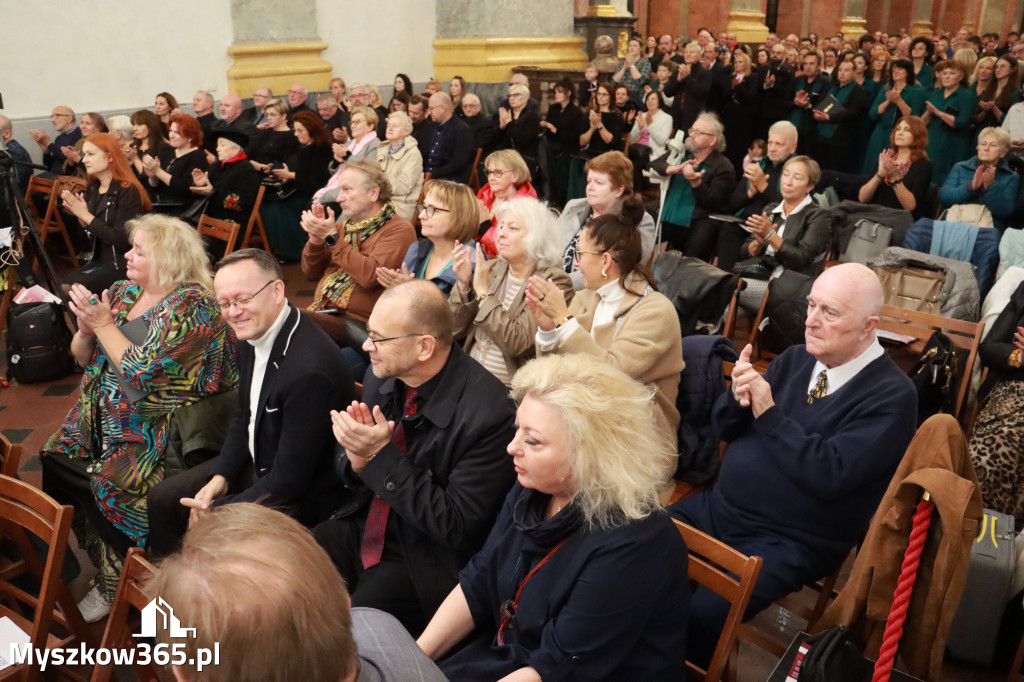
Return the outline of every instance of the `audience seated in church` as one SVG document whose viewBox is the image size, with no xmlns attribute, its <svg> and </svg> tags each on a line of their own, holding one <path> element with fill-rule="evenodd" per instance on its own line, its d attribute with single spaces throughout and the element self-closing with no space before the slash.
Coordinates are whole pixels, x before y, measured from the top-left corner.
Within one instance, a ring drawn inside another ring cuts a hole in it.
<svg viewBox="0 0 1024 682">
<path fill-rule="evenodd" d="M 488 258 L 494 258 L 497 253 L 496 243 L 498 219 L 495 214 L 496 209 L 501 203 L 514 197 L 530 197 L 537 198 L 537 193 L 531 183 L 531 172 L 522 156 L 513 149 L 504 149 L 490 153 L 485 160 L 487 183 L 482 186 L 476 196 L 480 206 L 480 223 L 489 223 L 490 227 L 485 231 L 480 240 L 484 252 Z"/>
<path fill-rule="evenodd" d="M 257 134 L 258 130 L 254 124 L 243 115 L 241 98 L 236 94 L 228 93 L 222 98 L 219 105 L 220 120 L 216 128 L 229 127 L 244 133 L 251 139 Z M 208 143 L 212 140 L 212 136 L 204 135 Z M 213 146 L 209 143 L 205 149 L 212 150 Z"/>
<path fill-rule="evenodd" d="M 37 144 L 43 153 L 42 165 L 46 166 L 53 175 L 60 175 L 66 160 L 62 148 L 68 146 L 74 146 L 82 137 L 82 133 L 76 122 L 76 116 L 71 108 L 62 105 L 54 108 L 50 116 L 51 123 L 58 134 L 55 138 L 51 139 L 48 133 L 38 129 L 29 130 L 29 135 Z"/>
<path fill-rule="evenodd" d="M 666 158 L 655 160 L 651 166 L 663 175 L 671 176 L 661 211 L 662 241 L 690 256 L 711 262 L 717 246 L 720 222 L 710 218 L 709 214 L 722 212 L 728 201 L 735 184 L 735 172 L 731 163 L 722 153 L 726 147 L 725 133 L 721 122 L 716 115 L 706 112 L 699 115 L 690 128 L 684 144 L 686 152 L 681 163 L 669 165 Z"/>
<path fill-rule="evenodd" d="M 462 342 L 464 350 L 508 386 L 519 367 L 534 356 L 537 324 L 526 303 L 526 281 L 533 275 L 552 281 L 563 293 L 568 303 L 572 296 L 572 284 L 562 265 L 562 249 L 550 236 L 557 233 L 556 217 L 544 204 L 529 196 L 515 196 L 494 207 L 496 253 L 493 260 L 487 260 L 481 246 L 461 245 L 455 254 L 454 268 L 458 285 L 451 290 L 449 304 L 453 312 L 456 338 Z"/>
<path fill-rule="evenodd" d="M 261 87 L 256 90 L 252 97 L 254 105 L 244 110 L 242 115 L 260 129 L 264 129 L 264 126 L 269 127 L 269 122 L 265 113 L 265 107 L 273 98 L 273 94 L 271 88 Z"/>
<path fill-rule="evenodd" d="M 131 115 L 134 139 L 126 151 L 126 157 L 142 187 L 144 187 L 151 201 L 155 196 L 155 188 L 149 186 L 144 163 L 144 156 L 157 157 L 166 153 L 167 141 L 162 137 L 160 120 L 156 114 L 148 110 L 143 109 L 135 112 Z"/>
<path fill-rule="evenodd" d="M 922 119 L 915 115 L 908 115 L 901 118 L 892 131 L 890 136 L 891 148 L 882 151 L 869 169 L 870 177 L 859 191 L 859 200 L 864 203 L 871 203 L 886 207 L 910 211 L 915 218 L 927 217 L 925 211 L 930 209 L 927 200 L 931 179 L 931 163 L 925 151 L 928 145 L 928 131 Z"/>
<path fill-rule="evenodd" d="M 675 447 L 680 416 L 675 404 L 683 361 L 679 318 L 671 302 L 657 291 L 652 277 L 644 262 L 638 223 L 645 214 L 640 197 L 632 196 L 623 201 L 620 213 L 605 213 L 588 221 L 579 234 L 575 254 L 584 287 L 567 305 L 563 291 L 557 284 L 535 275 L 530 278 L 527 300 L 538 326 L 536 338 L 538 353 L 588 353 L 609 362 L 630 376 L 654 388 L 658 427 Z M 663 474 L 667 482 L 676 469 Z"/>
<path fill-rule="evenodd" d="M 429 150 L 433 137 L 434 124 L 429 115 L 427 98 L 417 95 L 410 96 L 407 111 L 414 125 L 413 135 L 416 139 L 422 154 L 426 154 Z M 487 119 L 487 128 L 490 128 L 490 119 Z"/>
<path fill-rule="evenodd" d="M 525 162 L 531 178 L 539 178 L 539 137 L 541 130 L 539 112 L 535 109 L 527 109 L 526 105 L 530 98 L 529 87 L 519 84 L 510 85 L 508 91 L 509 107 L 498 109 L 498 125 L 494 141 L 494 148 L 498 150 L 511 150 L 519 154 Z"/>
<path fill-rule="evenodd" d="M 586 163 L 585 170 L 587 178 L 586 189 L 587 195 L 583 198 L 570 200 L 565 206 L 559 218 L 560 241 L 564 245 L 563 268 L 571 275 L 575 291 L 583 288 L 583 279 L 577 266 L 577 242 L 581 231 L 591 219 L 610 213 L 618 213 L 624 200 L 633 194 L 633 171 L 632 164 L 623 152 L 614 151 L 597 156 Z M 647 262 L 654 251 L 656 226 L 652 217 L 645 212 L 639 221 L 638 230 L 640 234 L 642 252 L 641 257 L 642 262 Z"/>
<path fill-rule="evenodd" d="M 83 136 L 72 146 L 67 146 L 60 148 L 66 157 L 61 174 L 85 179 L 88 175 L 82 163 L 82 156 L 81 151 L 85 140 L 88 136 L 98 132 L 110 132 L 106 122 L 102 116 L 95 112 L 83 113 L 80 119 L 80 129 Z"/>
<path fill-rule="evenodd" d="M 305 682 L 443 682 L 447 680 L 395 618 L 375 609 L 352 608 L 348 590 L 324 551 L 296 521 L 277 511 L 249 502 L 222 507 L 198 523 L 189 533 L 181 551 L 161 563 L 146 588 L 174 605 L 174 618 L 191 634 L 176 638 L 168 628 L 159 628 L 158 645 L 182 654 L 181 662 L 170 664 L 175 679 L 181 682 L 203 682 L 298 680 Z M 217 650 L 216 664 L 203 668 L 203 653 Z"/>
<path fill-rule="evenodd" d="M 698 43 L 694 42 L 686 45 L 682 55 L 683 61 L 676 68 L 675 72 L 664 87 L 663 94 L 674 98 L 672 110 L 676 129 L 688 130 L 705 107 L 712 85 L 712 74 L 700 64 L 702 49 Z"/>
<path fill-rule="evenodd" d="M 8 117 L 0 115 L 0 141 L 11 155 L 15 163 L 14 170 L 20 190 L 23 194 L 27 190 L 29 179 L 33 174 L 33 169 L 27 165 L 33 162 L 28 152 L 17 140 L 13 139 L 13 127 L 11 121 Z"/>
<path fill-rule="evenodd" d="M 473 136 L 469 127 L 462 119 L 455 117 L 451 99 L 444 91 L 432 94 L 429 100 L 429 112 L 433 125 L 428 145 L 423 150 L 425 172 L 430 172 L 433 179 L 449 180 L 457 182 L 467 182 L 471 173 L 475 150 Z"/>
<path fill-rule="evenodd" d="M 517 479 L 483 548 L 460 573 L 458 582 L 417 642 L 452 681 L 557 679 L 565 670 L 578 680 L 681 680 L 686 660 L 685 632 L 690 596 L 685 571 L 687 549 L 657 499 L 665 469 L 673 465 L 674 447 L 655 427 L 650 408 L 651 391 L 600 360 L 583 356 L 541 358 L 523 367 L 513 380 L 513 394 L 518 403 L 518 431 L 508 450 L 515 462 Z"/>
<path fill-rule="evenodd" d="M 505 450 L 513 436 L 514 407 L 503 384 L 452 342 L 452 317 L 444 296 L 434 284 L 416 279 L 385 290 L 366 323 L 369 336 L 362 347 L 370 355 L 372 368 L 364 380 L 361 402 L 331 415 L 337 440 L 341 446 L 337 466 L 347 489 L 336 499 L 336 512 L 313 530 L 316 538 L 323 545 L 352 591 L 353 605 L 380 608 L 396 616 L 411 633 L 418 635 L 456 583 L 459 571 L 483 544 L 516 474 Z"/>
<path fill-rule="evenodd" d="M 162 126 L 162 132 L 165 136 L 169 134 L 170 118 L 173 114 L 182 113 L 177 100 L 174 96 L 167 92 L 160 92 L 154 99 L 154 111 L 160 119 Z"/>
<path fill-rule="evenodd" d="M 264 107 L 263 112 L 267 119 L 267 128 L 260 130 L 245 149 L 252 167 L 269 177 L 275 164 L 283 164 L 298 147 L 298 141 L 289 125 L 287 104 L 281 98 L 273 98 Z"/>
<path fill-rule="evenodd" d="M 312 526 L 328 518 L 341 483 L 334 472 L 334 439 L 327 412 L 332 409 L 344 409 L 356 396 L 354 382 L 339 348 L 319 326 L 287 300 L 282 270 L 276 259 L 264 250 L 242 249 L 226 256 L 217 264 L 213 287 L 223 317 L 235 332 L 239 378 L 238 403 L 219 455 L 155 485 L 148 495 L 149 532 L 148 553 L 150 558 L 164 557 L 176 550 L 187 528 L 194 525 L 215 506 L 242 502 L 254 502 L 289 513 L 305 525 Z"/>
<path fill-rule="evenodd" d="M 331 135 L 333 142 L 342 143 L 348 142 L 348 127 L 350 120 L 349 112 L 341 107 L 333 95 L 326 93 L 321 93 L 317 99 L 317 110 L 326 127 Z"/>
<path fill-rule="evenodd" d="M 290 87 L 286 94 L 288 106 L 288 118 L 290 123 L 295 113 L 302 111 L 311 111 L 315 112 L 308 101 L 308 90 L 305 84 L 298 82 L 294 82 Z"/>
<path fill-rule="evenodd" d="M 588 113 L 589 127 L 581 133 L 579 139 L 579 144 L 586 158 L 592 158 L 609 151 L 622 150 L 621 134 L 627 130 L 621 113 L 615 105 L 613 86 L 605 81 L 598 84 L 590 103 Z"/>
<path fill-rule="evenodd" d="M 549 180 L 550 193 L 549 202 L 556 206 L 564 205 L 568 186 L 570 159 L 579 153 L 580 145 L 580 136 L 588 129 L 588 118 L 575 102 L 576 96 L 574 87 L 570 79 L 564 78 L 554 84 L 553 93 L 554 101 L 549 105 L 545 118 L 539 125 L 545 130 L 546 140 L 552 163 Z"/>
<path fill-rule="evenodd" d="M 869 118 L 875 122 L 865 153 L 864 171 L 867 175 L 872 168 L 876 167 L 878 155 L 891 145 L 891 135 L 896 122 L 905 116 L 922 116 L 924 109 L 927 92 L 913 80 L 912 64 L 907 60 L 896 60 L 892 61 L 886 88 L 880 90 L 868 111 Z"/>
<path fill-rule="evenodd" d="M 417 141 L 412 135 L 413 124 L 405 111 L 397 111 L 390 113 L 387 120 L 386 141 L 377 146 L 377 161 L 390 180 L 392 187 L 392 199 L 398 215 L 408 221 L 412 220 L 423 185 L 423 160 Z"/>
<path fill-rule="evenodd" d="M 203 91 L 197 91 L 193 98 L 193 107 L 194 115 L 200 125 L 204 135 L 209 135 L 219 122 L 213 111 L 214 105 L 214 98 L 209 92 Z"/>
<path fill-rule="evenodd" d="M 194 197 L 190 191 L 194 171 L 206 171 L 208 164 L 203 145 L 204 134 L 197 120 L 193 117 L 186 114 L 176 114 L 171 117 L 169 126 L 170 132 L 169 144 L 161 147 L 157 156 L 143 155 L 142 161 L 149 187 L 154 189 L 158 202 L 166 205 L 161 207 L 161 212 L 175 216 L 187 205 L 192 203 Z"/>
<path fill-rule="evenodd" d="M 320 278 L 310 310 L 318 313 L 313 318 L 323 326 L 336 342 L 347 344 L 349 339 L 345 329 L 347 319 L 365 323 L 385 288 L 377 282 L 377 267 L 399 268 L 409 247 L 417 238 L 411 224 L 396 214 L 391 198 L 391 186 L 387 175 L 372 161 L 360 160 L 348 163 L 340 174 L 337 199 L 343 215 L 336 221 L 332 210 L 316 203 L 302 214 L 301 226 L 310 235 L 302 254 L 302 270 L 309 278 Z"/>
<path fill-rule="evenodd" d="M 651 160 L 663 156 L 667 150 L 666 145 L 672 134 L 672 117 L 664 111 L 664 100 L 658 91 L 650 91 L 643 96 L 646 110 L 637 113 L 630 134 L 629 158 L 634 165 L 634 187 L 638 189 L 643 187 L 644 178 L 642 174 L 649 166 Z"/>
<path fill-rule="evenodd" d="M 991 213 L 995 227 L 1001 230 L 1005 228 L 1007 221 L 1014 210 L 1020 186 L 1020 176 L 1011 169 L 1005 158 L 1010 148 L 1010 135 L 1001 128 L 988 127 L 978 134 L 977 155 L 954 165 L 939 192 L 938 199 L 946 208 L 959 204 L 983 204 Z"/>
<path fill-rule="evenodd" d="M 456 115 L 461 118 L 465 118 L 465 114 L 462 110 L 462 102 L 463 98 L 467 93 L 467 84 L 464 78 L 460 76 L 454 76 L 449 82 L 449 94 L 452 100 Z"/>
<path fill-rule="evenodd" d="M 425 183 L 423 189 L 424 199 L 419 211 L 421 237 L 408 248 L 400 269 L 394 269 L 383 266 L 377 268 L 377 280 L 383 286 L 389 288 L 412 279 L 424 279 L 435 283 L 446 298 L 455 284 L 454 257 L 456 248 L 461 244 L 467 244 L 475 249 L 475 240 L 479 227 L 477 201 L 468 186 L 450 181 L 431 179 Z"/>
<path fill-rule="evenodd" d="M 217 129 L 213 134 L 217 159 L 206 172 L 199 170 L 193 171 L 191 191 L 196 195 L 209 197 L 203 213 L 216 219 L 247 225 L 260 185 L 260 176 L 249 162 L 244 149 L 250 140 L 242 133 L 231 129 Z"/>
<path fill-rule="evenodd" d="M 825 270 L 814 283 L 808 302 L 804 345 L 792 346 L 772 362 L 763 378 L 750 364 L 751 346 L 746 346 L 733 370 L 731 390 L 721 395 L 713 408 L 722 438 L 729 442 L 716 483 L 709 489 L 670 505 L 671 515 L 749 555 L 759 555 L 764 560 L 744 619 L 748 619 L 782 597 L 836 570 L 864 532 L 915 430 L 917 398 L 912 382 L 884 351 L 875 336 L 882 304 L 882 290 L 876 274 L 860 264 L 843 264 Z M 688 630 L 688 655 L 696 664 L 710 660 L 730 604 L 703 587 L 694 593 Z"/>
</svg>

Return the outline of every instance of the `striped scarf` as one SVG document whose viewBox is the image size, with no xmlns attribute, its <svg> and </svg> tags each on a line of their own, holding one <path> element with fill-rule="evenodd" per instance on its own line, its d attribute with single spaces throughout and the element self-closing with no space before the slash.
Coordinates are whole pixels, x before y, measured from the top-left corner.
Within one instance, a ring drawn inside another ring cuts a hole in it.
<svg viewBox="0 0 1024 682">
<path fill-rule="evenodd" d="M 356 285 L 353 279 L 346 270 L 340 269 L 327 277 L 318 297 L 310 307 L 312 311 L 322 310 L 332 304 L 336 308 L 347 309 L 352 294 Z M 369 238 L 388 223 L 395 214 L 395 209 L 392 201 L 387 201 L 377 214 L 365 220 L 357 222 L 346 218 L 343 224 L 344 239 L 352 248 L 358 251 L 362 242 Z"/>
</svg>

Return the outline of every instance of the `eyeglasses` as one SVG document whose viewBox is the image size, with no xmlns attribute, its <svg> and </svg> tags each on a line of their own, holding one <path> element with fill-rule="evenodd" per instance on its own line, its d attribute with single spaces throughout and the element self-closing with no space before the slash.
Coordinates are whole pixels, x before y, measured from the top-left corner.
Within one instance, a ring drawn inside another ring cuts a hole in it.
<svg viewBox="0 0 1024 682">
<path fill-rule="evenodd" d="M 448 209 L 430 205 L 422 204 L 416 204 L 416 210 L 417 214 L 423 214 L 427 219 L 432 218 L 437 211 L 450 212 L 450 210 Z"/>
<path fill-rule="evenodd" d="M 373 346 L 374 347 L 374 351 L 379 352 L 379 347 L 377 345 L 399 339 L 423 336 L 427 334 L 412 333 L 414 334 L 409 334 L 384 338 L 374 338 L 371 336 L 367 337 Z"/>
<path fill-rule="evenodd" d="M 489 177 L 494 177 L 499 179 L 505 175 L 513 172 L 511 170 L 493 169 L 486 169 L 485 174 Z"/>
<path fill-rule="evenodd" d="M 218 301 L 217 306 L 222 313 L 228 311 L 234 306 L 239 306 L 243 307 L 250 303 L 256 296 L 273 283 L 280 280 L 273 279 L 269 281 L 254 293 L 248 296 L 242 296 L 233 301 Z"/>
<path fill-rule="evenodd" d="M 59 113 L 55 113 L 51 114 L 51 119 L 54 118 L 59 118 L 64 117 L 73 118 L 73 116 L 69 114 Z"/>
<path fill-rule="evenodd" d="M 713 136 L 713 134 L 704 131 L 691 128 L 688 133 L 691 137 L 696 135 Z"/>
<path fill-rule="evenodd" d="M 579 256 L 579 254 L 584 254 L 601 255 L 607 251 L 590 251 L 578 249 L 577 248 L 576 252 Z"/>
<path fill-rule="evenodd" d="M 288 89 L 287 94 L 292 95 L 297 95 L 308 94 L 304 92 L 299 90 L 289 90 Z"/>
</svg>

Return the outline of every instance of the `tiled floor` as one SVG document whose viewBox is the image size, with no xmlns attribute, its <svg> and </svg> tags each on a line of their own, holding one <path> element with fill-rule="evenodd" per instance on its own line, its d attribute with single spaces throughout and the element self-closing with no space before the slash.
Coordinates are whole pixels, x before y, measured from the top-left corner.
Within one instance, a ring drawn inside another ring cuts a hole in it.
<svg viewBox="0 0 1024 682">
<path fill-rule="evenodd" d="M 36 456 L 44 443 L 56 430 L 77 398 L 81 373 L 76 373 L 59 381 L 41 384 L 23 385 L 13 382 L 6 388 L 0 388 L 0 431 L 13 442 L 23 444 L 21 475 L 28 482 L 39 485 L 41 476 Z M 773 657 L 745 642 L 741 642 L 739 649 L 739 663 L 737 679 L 741 682 L 752 682 L 766 679 L 774 668 L 776 661 Z M 992 682 L 1005 680 L 1008 661 L 1001 661 L 1002 671 L 981 670 L 947 662 L 938 682 Z M 774 607 L 754 619 L 756 626 L 767 631 L 775 630 L 779 637 L 791 639 L 804 623 Z M 287 292 L 290 300 L 300 307 L 308 306 L 313 297 L 314 285 L 302 273 L 297 264 L 284 267 Z M 91 572 L 84 557 L 79 555 L 84 569 L 82 577 L 71 587 L 76 596 L 83 593 Z M 6 357 L 0 357 L 0 376 L 6 376 Z M 101 623 L 94 628 L 98 640 L 102 630 Z"/>
</svg>

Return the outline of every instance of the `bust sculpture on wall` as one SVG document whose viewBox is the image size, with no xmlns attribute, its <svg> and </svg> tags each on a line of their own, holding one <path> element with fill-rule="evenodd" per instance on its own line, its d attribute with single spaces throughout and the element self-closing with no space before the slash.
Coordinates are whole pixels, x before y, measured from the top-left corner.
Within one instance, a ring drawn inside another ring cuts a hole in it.
<svg viewBox="0 0 1024 682">
<path fill-rule="evenodd" d="M 617 70 L 618 64 L 618 60 L 616 56 L 616 44 L 612 37 L 605 35 L 599 35 L 594 42 L 594 48 L 596 55 L 594 61 L 600 73 L 613 73 Z"/>
</svg>

